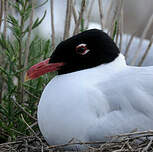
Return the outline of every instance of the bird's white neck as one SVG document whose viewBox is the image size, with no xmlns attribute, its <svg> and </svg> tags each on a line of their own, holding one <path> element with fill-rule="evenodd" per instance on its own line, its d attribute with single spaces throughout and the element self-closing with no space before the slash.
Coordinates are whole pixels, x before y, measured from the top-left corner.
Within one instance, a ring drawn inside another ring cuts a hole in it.
<svg viewBox="0 0 153 152">
<path fill-rule="evenodd" d="M 101 68 L 101 70 L 106 71 L 110 71 L 108 70 L 113 71 L 115 71 L 113 72 L 118 71 L 123 69 L 121 68 L 123 68 L 128 65 L 126 65 L 125 57 L 120 53 L 118 57 L 113 61 L 109 63 L 103 64 L 99 66 L 97 66 Z"/>
</svg>

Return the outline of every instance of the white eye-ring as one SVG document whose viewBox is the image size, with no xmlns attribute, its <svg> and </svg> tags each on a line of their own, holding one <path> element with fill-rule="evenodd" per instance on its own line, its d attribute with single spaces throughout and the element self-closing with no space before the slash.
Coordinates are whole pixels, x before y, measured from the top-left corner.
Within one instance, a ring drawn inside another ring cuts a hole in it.
<svg viewBox="0 0 153 152">
<path fill-rule="evenodd" d="M 87 49 L 87 45 L 85 44 L 79 44 L 76 48 L 76 53 L 82 55 L 88 54 L 87 53 L 91 50 Z"/>
</svg>

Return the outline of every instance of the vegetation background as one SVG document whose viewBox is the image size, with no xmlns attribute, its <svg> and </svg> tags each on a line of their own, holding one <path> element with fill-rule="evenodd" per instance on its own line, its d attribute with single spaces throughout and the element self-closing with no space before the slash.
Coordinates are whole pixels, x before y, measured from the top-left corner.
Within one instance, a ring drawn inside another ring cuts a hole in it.
<svg viewBox="0 0 153 152">
<path fill-rule="evenodd" d="M 39 33 L 36 29 L 43 21 L 46 15 L 46 12 L 39 18 L 34 17 L 35 12 L 48 1 L 43 1 L 39 2 L 36 0 L 1 0 L 0 3 L 0 61 L 0 144 L 7 142 L 11 142 L 15 141 L 20 137 L 24 137 L 35 136 L 39 138 L 39 134 L 40 135 L 37 123 L 37 107 L 42 91 L 45 86 L 51 79 L 57 73 L 47 74 L 42 77 L 38 79 L 30 81 L 25 83 L 24 80 L 25 71 L 31 66 L 36 63 L 49 57 L 57 44 L 60 40 L 64 40 L 71 36 L 88 29 L 90 21 L 90 16 L 92 9 L 93 2 L 86 0 L 80 0 L 79 11 L 76 7 L 75 0 L 67 0 L 65 23 L 63 27 L 63 34 L 60 38 L 56 36 L 55 28 L 54 23 L 54 15 L 53 8 L 54 10 L 53 0 L 50 0 L 50 10 L 51 29 L 52 33 L 49 39 L 44 39 Z M 120 4 L 116 6 L 115 11 L 112 17 L 111 26 L 107 32 L 118 45 L 120 47 L 122 43 L 123 27 L 122 19 L 123 15 L 122 10 L 124 1 L 120 0 Z M 103 17 L 103 10 L 101 6 L 102 4 L 102 0 L 98 0 L 99 11 L 100 25 L 102 29 L 104 28 Z M 145 52 L 147 53 L 142 56 L 145 58 L 152 44 L 152 38 Z M 71 26 L 73 20 L 74 24 L 73 29 Z M 86 17 L 83 15 L 86 10 Z M 132 44 L 130 40 L 128 45 Z M 128 51 L 128 46 L 127 48 L 126 54 Z M 146 32 L 144 29 L 144 35 Z"/>
</svg>

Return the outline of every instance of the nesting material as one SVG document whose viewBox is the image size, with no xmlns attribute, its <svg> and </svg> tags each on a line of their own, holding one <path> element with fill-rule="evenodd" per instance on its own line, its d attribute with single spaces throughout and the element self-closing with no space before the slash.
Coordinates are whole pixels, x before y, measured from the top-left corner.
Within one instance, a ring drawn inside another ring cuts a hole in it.
<svg viewBox="0 0 153 152">
<path fill-rule="evenodd" d="M 152 131 L 136 132 L 130 133 L 117 135 L 112 137 L 107 137 L 110 138 L 110 142 L 103 142 L 99 141 L 89 142 L 82 142 L 80 141 L 76 142 L 72 142 L 75 140 L 72 140 L 68 143 L 66 143 L 62 145 L 53 145 L 51 146 L 47 145 L 47 144 L 43 138 L 44 137 L 36 136 L 22 137 L 17 139 L 16 141 L 4 143 L 0 144 L 0 151 L 3 152 L 9 151 L 14 152 L 52 152 L 61 151 L 58 149 L 61 149 L 65 147 L 66 146 L 74 145 L 78 144 L 86 146 L 88 148 L 83 152 L 95 152 L 99 151 L 112 152 L 119 152 L 123 151 L 128 152 L 130 151 L 135 152 L 152 152 L 153 150 L 153 131 L 151 130 Z"/>
</svg>

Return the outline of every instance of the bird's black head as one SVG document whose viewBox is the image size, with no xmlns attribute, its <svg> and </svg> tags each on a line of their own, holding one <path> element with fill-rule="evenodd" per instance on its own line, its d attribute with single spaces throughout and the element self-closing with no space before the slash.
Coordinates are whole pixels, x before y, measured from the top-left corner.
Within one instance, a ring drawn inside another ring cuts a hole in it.
<svg viewBox="0 0 153 152">
<path fill-rule="evenodd" d="M 95 67 L 99 65 L 111 62 L 116 58 L 119 54 L 120 53 L 118 48 L 111 38 L 105 33 L 102 30 L 92 29 L 83 32 L 72 37 L 64 41 L 63 41 L 58 45 L 53 53 L 50 58 L 49 63 L 55 63 L 64 62 L 65 64 L 58 71 L 59 74 L 63 74 L 77 71 L 90 68 Z"/>
</svg>

